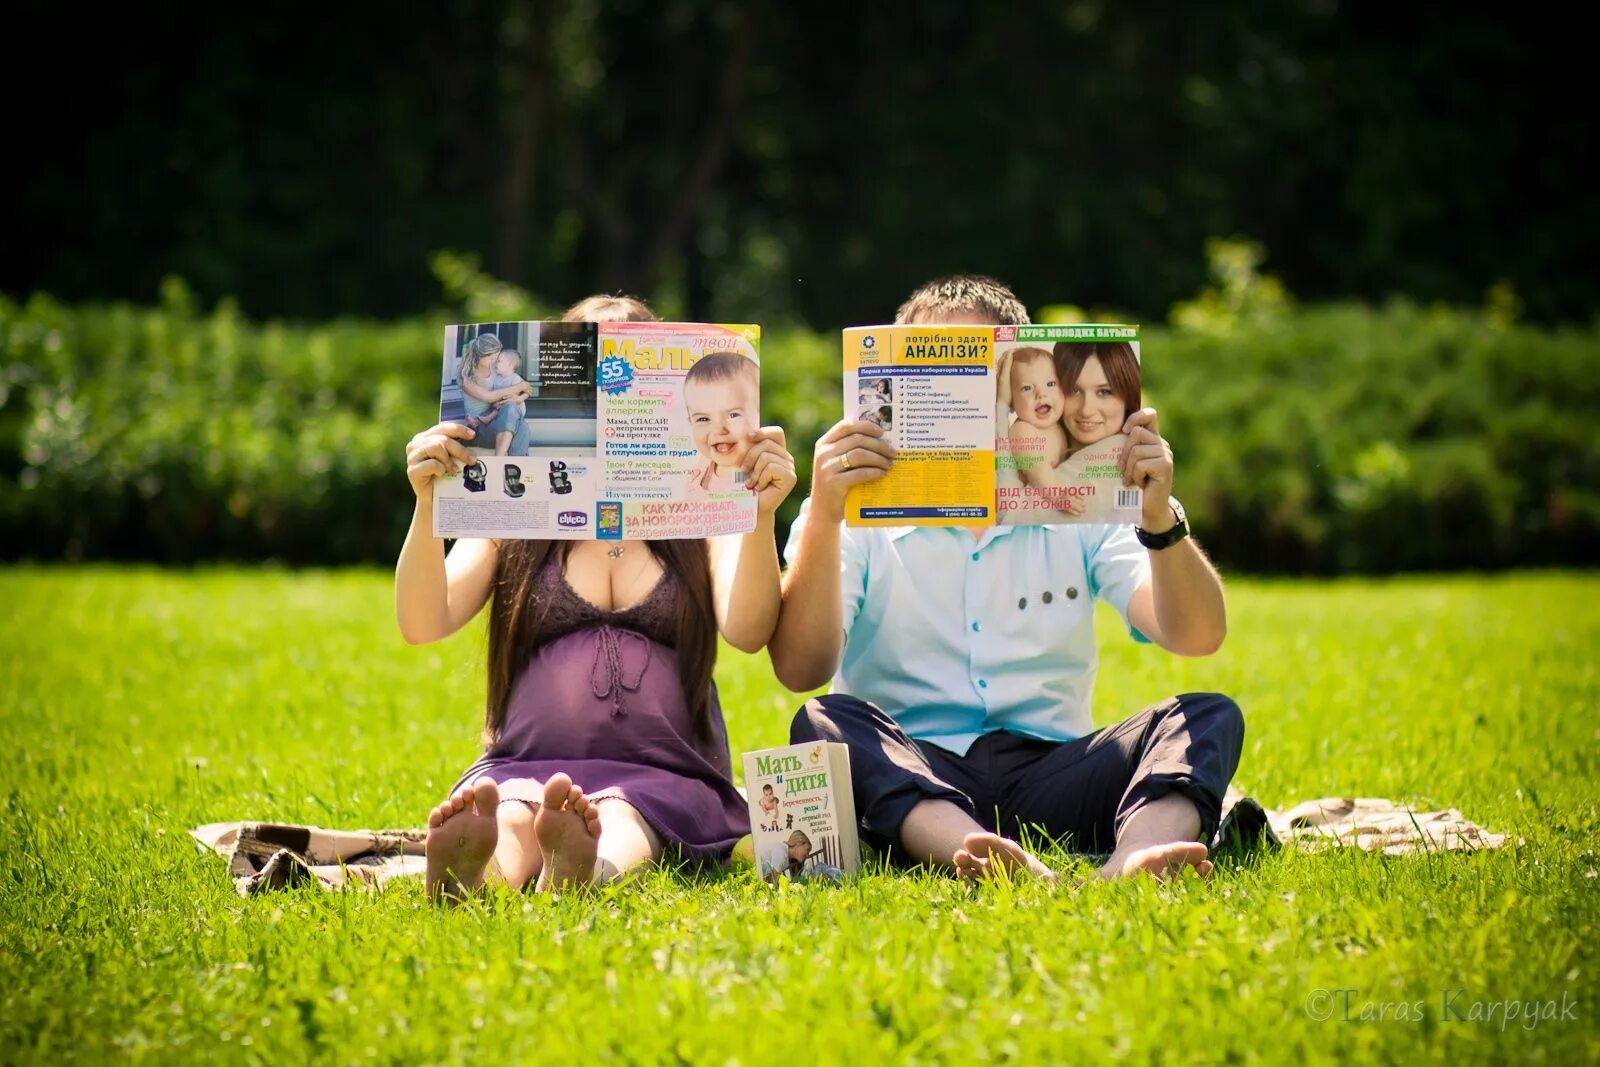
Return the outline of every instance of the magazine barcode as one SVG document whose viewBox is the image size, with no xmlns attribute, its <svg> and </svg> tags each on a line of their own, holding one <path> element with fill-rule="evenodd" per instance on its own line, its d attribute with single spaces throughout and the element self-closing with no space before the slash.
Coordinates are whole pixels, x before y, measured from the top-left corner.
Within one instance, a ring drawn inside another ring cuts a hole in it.
<svg viewBox="0 0 1600 1067">
<path fill-rule="evenodd" d="M 1115 507 L 1119 509 L 1140 508 L 1142 504 L 1142 490 L 1138 488 L 1125 488 L 1116 490 Z"/>
</svg>

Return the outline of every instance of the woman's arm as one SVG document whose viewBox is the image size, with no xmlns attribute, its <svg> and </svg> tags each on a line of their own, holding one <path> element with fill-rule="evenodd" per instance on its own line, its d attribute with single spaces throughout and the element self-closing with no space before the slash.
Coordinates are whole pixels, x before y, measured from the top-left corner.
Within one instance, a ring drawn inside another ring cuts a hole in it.
<svg viewBox="0 0 1600 1067">
<path fill-rule="evenodd" d="M 732 646 L 750 654 L 765 648 L 776 629 L 781 603 L 781 575 L 775 540 L 775 510 L 796 484 L 793 458 L 786 449 L 784 432 L 778 427 L 766 427 L 751 436 L 755 439 L 742 464 L 749 476 L 749 488 L 757 494 L 757 523 L 752 533 L 711 539 L 711 561 L 715 609 L 721 634 Z"/>
<path fill-rule="evenodd" d="M 524 383 L 495 390 L 490 390 L 479 384 L 470 375 L 464 375 L 459 378 L 459 385 L 466 394 L 482 402 L 491 403 L 500 403 L 520 394 L 531 397 L 531 387 Z"/>
<path fill-rule="evenodd" d="M 783 600 L 778 625 L 769 644 L 769 654 L 777 679 L 789 690 L 800 693 L 826 684 L 837 668 L 844 643 L 843 608 L 841 601 L 841 533 L 849 487 L 879 480 L 891 469 L 895 450 L 878 428 L 860 420 L 838 422 L 815 444 L 811 490 L 811 512 L 793 552 L 793 562 L 783 580 Z"/>
<path fill-rule="evenodd" d="M 768 513 L 758 515 L 755 530 L 747 534 L 713 538 L 710 542 L 714 600 L 719 631 L 729 644 L 746 653 L 756 653 L 766 646 L 776 626 L 780 603 L 780 570 L 776 553 L 774 516 Z"/>
<path fill-rule="evenodd" d="M 446 558 L 442 540 L 433 536 L 432 479 L 442 473 L 453 473 L 474 460 L 461 441 L 473 439 L 473 430 L 460 424 L 442 423 L 414 437 L 407 450 L 408 474 L 417 497 L 413 517 L 397 563 L 395 595 L 396 617 L 403 638 L 410 644 L 423 644 L 449 637 L 473 618 L 488 600 L 497 559 L 493 540 L 461 539 Z"/>
</svg>

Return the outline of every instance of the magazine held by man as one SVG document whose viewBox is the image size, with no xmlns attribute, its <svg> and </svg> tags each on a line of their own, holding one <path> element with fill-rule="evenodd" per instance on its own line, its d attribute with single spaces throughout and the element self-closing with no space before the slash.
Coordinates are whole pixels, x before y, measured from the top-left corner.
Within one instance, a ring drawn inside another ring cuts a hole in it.
<svg viewBox="0 0 1600 1067">
<path fill-rule="evenodd" d="M 1120 464 L 1126 439 L 1121 426 L 1141 405 L 1139 327 L 1120 323 L 1022 326 L 887 326 L 844 329 L 844 412 L 879 426 L 897 451 L 893 469 L 880 480 L 850 489 L 845 520 L 850 525 L 992 525 L 1085 522 L 1108 523 L 1138 522 L 1142 490 L 1124 485 Z"/>
<path fill-rule="evenodd" d="M 471 426 L 477 435 L 467 445 L 477 460 L 457 475 L 434 479 L 435 536 L 560 539 L 655 539 L 694 538 L 749 532 L 755 528 L 756 502 L 742 470 L 750 432 L 759 429 L 760 331 L 756 325 L 645 322 L 585 323 L 521 321 L 454 325 L 444 328 L 439 418 Z"/>
</svg>

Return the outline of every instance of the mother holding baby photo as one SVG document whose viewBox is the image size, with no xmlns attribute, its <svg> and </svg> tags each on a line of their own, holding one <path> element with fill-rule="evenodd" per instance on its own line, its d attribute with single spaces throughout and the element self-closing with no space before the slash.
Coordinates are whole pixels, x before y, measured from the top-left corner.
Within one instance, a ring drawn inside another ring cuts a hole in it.
<svg viewBox="0 0 1600 1067">
<path fill-rule="evenodd" d="M 495 333 L 481 333 L 468 343 L 461 358 L 458 377 L 466 412 L 466 424 L 475 430 L 475 438 L 467 443 L 473 447 L 492 448 L 497 456 L 526 456 L 529 438 L 525 414 L 525 401 L 532 393 L 531 387 L 519 375 L 518 354 L 506 348 Z"/>
</svg>

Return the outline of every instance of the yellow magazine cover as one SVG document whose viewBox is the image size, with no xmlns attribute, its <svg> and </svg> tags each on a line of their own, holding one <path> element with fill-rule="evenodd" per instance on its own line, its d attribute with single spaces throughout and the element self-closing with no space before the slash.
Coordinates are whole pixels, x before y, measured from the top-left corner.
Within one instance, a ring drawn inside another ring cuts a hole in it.
<svg viewBox="0 0 1600 1067">
<path fill-rule="evenodd" d="M 941 325 L 860 327 L 843 330 L 844 414 L 878 424 L 898 452 L 892 472 L 876 482 L 851 488 L 846 499 L 846 523 L 855 526 L 951 525 L 980 527 L 994 524 L 996 502 L 993 361 L 994 327 Z"/>
</svg>

